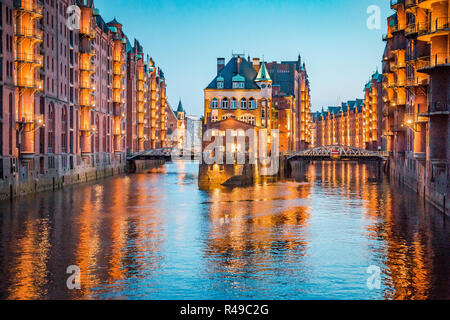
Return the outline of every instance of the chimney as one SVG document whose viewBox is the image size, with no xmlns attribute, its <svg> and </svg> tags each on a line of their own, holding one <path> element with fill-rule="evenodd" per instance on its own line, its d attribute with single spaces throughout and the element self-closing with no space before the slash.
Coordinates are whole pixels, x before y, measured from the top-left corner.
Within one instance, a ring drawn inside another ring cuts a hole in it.
<svg viewBox="0 0 450 320">
<path fill-rule="evenodd" d="M 237 74 L 240 74 L 240 68 L 242 60 L 243 59 L 239 56 L 236 57 L 237 69 Z"/>
<path fill-rule="evenodd" d="M 224 69 L 225 65 L 225 58 L 218 58 L 217 61 L 217 74 L 219 75 L 222 70 Z"/>
<path fill-rule="evenodd" d="M 258 58 L 253 58 L 253 67 L 256 72 L 258 72 L 260 67 L 260 59 Z"/>
</svg>

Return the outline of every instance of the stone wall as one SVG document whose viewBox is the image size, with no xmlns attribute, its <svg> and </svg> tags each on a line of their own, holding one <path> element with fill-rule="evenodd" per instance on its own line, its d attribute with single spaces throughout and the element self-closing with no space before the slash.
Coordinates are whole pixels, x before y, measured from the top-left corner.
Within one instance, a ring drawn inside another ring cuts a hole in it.
<svg viewBox="0 0 450 320">
<path fill-rule="evenodd" d="M 390 157 L 389 162 L 389 174 L 392 182 L 402 184 L 408 187 L 429 202 L 438 209 L 450 216 L 450 204 L 449 198 L 450 194 L 449 185 L 450 178 L 447 169 L 437 172 L 431 168 L 432 169 L 427 170 L 426 166 L 433 167 L 433 164 L 404 157 L 400 156 L 396 158 Z"/>
</svg>

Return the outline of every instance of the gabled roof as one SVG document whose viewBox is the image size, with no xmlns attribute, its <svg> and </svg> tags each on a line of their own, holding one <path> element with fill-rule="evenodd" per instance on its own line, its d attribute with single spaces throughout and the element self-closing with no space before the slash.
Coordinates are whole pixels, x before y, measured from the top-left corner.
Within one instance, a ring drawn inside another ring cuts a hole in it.
<svg viewBox="0 0 450 320">
<path fill-rule="evenodd" d="M 255 80 L 257 82 L 272 82 L 272 80 L 268 71 L 267 70 L 265 62 L 263 62 L 261 66 L 257 76 Z"/>
<path fill-rule="evenodd" d="M 237 57 L 233 57 L 227 64 L 213 80 L 207 87 L 206 89 L 217 89 L 217 78 L 222 77 L 224 81 L 224 89 L 232 89 L 233 78 L 239 75 L 240 76 L 234 79 L 239 79 L 245 82 L 245 89 L 260 89 L 254 81 L 257 75 L 257 73 L 254 69 L 251 63 L 247 59 L 240 57 L 241 61 L 238 74 Z"/>
</svg>

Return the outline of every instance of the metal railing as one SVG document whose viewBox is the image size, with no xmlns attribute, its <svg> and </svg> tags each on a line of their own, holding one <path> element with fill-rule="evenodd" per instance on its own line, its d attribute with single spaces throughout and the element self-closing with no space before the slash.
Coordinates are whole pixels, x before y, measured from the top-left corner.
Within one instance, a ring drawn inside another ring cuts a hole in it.
<svg viewBox="0 0 450 320">
<path fill-rule="evenodd" d="M 450 64 L 450 56 L 448 52 L 444 53 L 436 53 L 434 54 L 430 57 L 426 57 L 419 60 L 418 59 L 417 68 L 418 69 L 432 68 L 438 66 L 442 66 Z"/>
<path fill-rule="evenodd" d="M 441 17 L 435 19 L 431 21 L 418 23 L 415 25 L 416 31 L 418 34 L 420 36 L 440 31 L 450 29 L 450 18 L 448 17 Z"/>
<path fill-rule="evenodd" d="M 42 65 L 43 63 L 43 56 L 41 55 L 24 53 L 20 52 L 16 52 L 15 56 L 15 60 L 18 62 L 32 63 L 35 64 Z"/>
<path fill-rule="evenodd" d="M 40 15 L 44 14 L 43 13 L 43 6 L 39 1 L 33 0 L 14 0 L 14 6 L 16 9 L 31 12 Z"/>
<path fill-rule="evenodd" d="M 15 30 L 16 36 L 20 37 L 24 37 L 33 38 L 40 40 L 43 40 L 44 35 L 43 30 L 41 30 L 37 28 L 31 28 L 22 26 L 19 24 L 17 24 L 15 28 Z"/>
<path fill-rule="evenodd" d="M 441 101 L 437 101 L 430 104 L 429 108 L 429 112 L 431 113 L 444 112 L 449 112 L 449 105 L 448 101 L 447 103 Z"/>
</svg>

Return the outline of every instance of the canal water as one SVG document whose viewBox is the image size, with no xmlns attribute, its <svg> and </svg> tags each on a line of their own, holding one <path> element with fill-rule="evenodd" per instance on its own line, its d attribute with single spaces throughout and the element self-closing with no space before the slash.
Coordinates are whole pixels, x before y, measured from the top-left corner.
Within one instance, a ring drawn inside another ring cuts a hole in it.
<svg viewBox="0 0 450 320">
<path fill-rule="evenodd" d="M 450 299 L 450 226 L 443 216 L 409 190 L 388 183 L 385 178 L 377 178 L 377 170 L 368 164 L 344 163 L 317 163 L 309 167 L 304 177 L 293 180 L 265 182 L 248 188 L 203 190 L 197 188 L 198 165 L 190 162 L 171 163 L 150 173 L 116 177 L 96 182 L 0 203 L 0 299 L 320 299 Z M 78 266 L 81 272 L 81 290 L 68 290 L 67 283 L 69 266 Z"/>
</svg>

